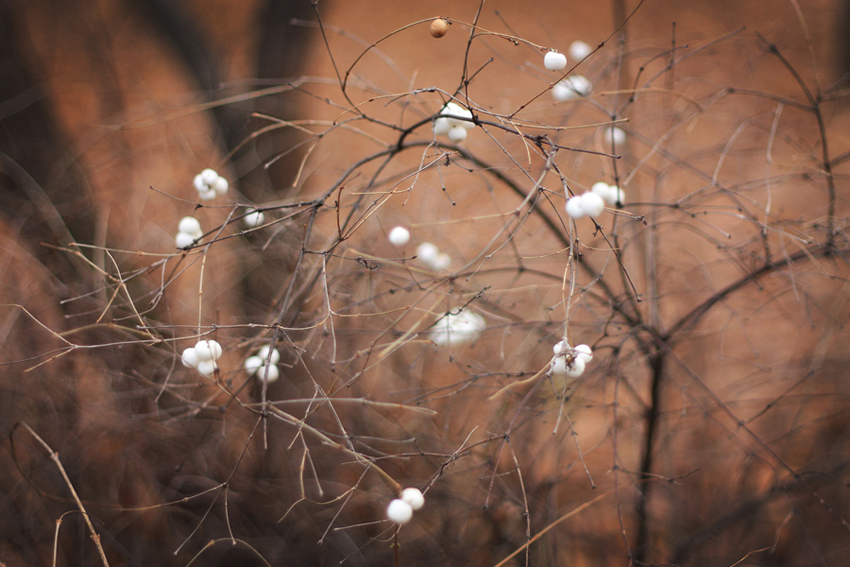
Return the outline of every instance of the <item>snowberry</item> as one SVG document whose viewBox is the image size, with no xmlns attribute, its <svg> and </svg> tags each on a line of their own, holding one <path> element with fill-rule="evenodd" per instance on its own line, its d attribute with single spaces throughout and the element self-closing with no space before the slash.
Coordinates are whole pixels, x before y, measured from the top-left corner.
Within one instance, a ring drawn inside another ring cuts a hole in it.
<svg viewBox="0 0 850 567">
<path fill-rule="evenodd" d="M 486 322 L 481 316 L 476 313 L 465 311 L 455 315 L 450 313 L 434 325 L 431 329 L 431 339 L 438 345 L 448 344 L 450 342 L 455 345 L 473 341 L 486 326 Z"/>
<path fill-rule="evenodd" d="M 393 245 L 400 246 L 404 245 L 409 241 L 410 237 L 410 232 L 405 228 L 401 226 L 395 226 L 390 232 L 388 237 L 390 241 Z"/>
<path fill-rule="evenodd" d="M 401 494 L 401 500 L 409 504 L 413 511 L 416 511 L 422 508 L 424 504 L 424 497 L 419 489 L 412 487 L 404 489 Z"/>
<path fill-rule="evenodd" d="M 462 126 L 453 126 L 449 131 L 447 135 L 450 141 L 457 143 L 465 140 L 467 136 L 467 129 Z"/>
<path fill-rule="evenodd" d="M 259 350 L 258 355 L 263 361 L 265 363 L 266 360 L 269 360 L 269 347 L 270 346 L 266 345 Z M 278 363 L 280 359 L 280 352 L 276 349 L 272 349 L 271 352 L 270 363 L 274 364 Z"/>
<path fill-rule="evenodd" d="M 249 376 L 253 375 L 259 371 L 265 364 L 265 359 L 255 355 L 247 358 L 244 363 L 244 367 Z"/>
<path fill-rule="evenodd" d="M 197 368 L 199 363 L 201 362 L 197 355 L 195 350 L 193 347 L 185 348 L 182 354 L 181 361 L 184 366 L 190 368 Z"/>
<path fill-rule="evenodd" d="M 280 375 L 278 367 L 273 364 L 269 366 L 263 366 L 257 370 L 257 378 L 262 381 L 264 380 L 270 383 L 277 381 L 279 379 Z"/>
<path fill-rule="evenodd" d="M 413 510 L 410 504 L 400 499 L 394 499 L 389 505 L 387 509 L 387 516 L 390 520 L 399 525 L 407 523 L 412 518 Z"/>
<path fill-rule="evenodd" d="M 472 129 L 475 125 L 470 121 L 473 117 L 472 112 L 454 101 L 450 101 L 440 110 L 440 115 L 447 116 L 448 124 L 452 127 L 460 126 L 466 129 Z M 470 119 L 468 120 L 464 120 L 457 118 L 452 118 L 452 116 L 460 117 Z"/>
<path fill-rule="evenodd" d="M 201 340 L 194 347 L 197 356 L 200 361 L 206 361 L 210 360 L 214 361 L 221 357 L 222 353 L 222 349 L 219 343 L 214 340 Z"/>
<path fill-rule="evenodd" d="M 211 188 L 220 196 L 226 194 L 229 188 L 229 184 L 227 180 L 223 177 L 219 177 L 211 184 Z"/>
<path fill-rule="evenodd" d="M 568 356 L 560 356 L 554 357 L 552 365 L 552 372 L 555 374 L 564 374 L 570 377 L 578 377 L 585 371 L 585 361 L 576 355 L 568 365 L 567 362 Z"/>
<path fill-rule="evenodd" d="M 613 126 L 606 129 L 603 134 L 605 142 L 611 146 L 612 142 L 615 147 L 619 147 L 624 145 L 626 141 L 626 135 L 624 131 L 617 127 Z"/>
<path fill-rule="evenodd" d="M 609 186 L 610 190 L 610 201 L 611 205 L 622 205 L 625 201 L 624 193 L 622 189 L 617 186 Z"/>
<path fill-rule="evenodd" d="M 432 37 L 437 38 L 441 38 L 445 36 L 448 30 L 448 23 L 445 19 L 441 18 L 435 18 L 430 25 L 429 31 Z"/>
<path fill-rule="evenodd" d="M 202 237 L 203 233 L 199 221 L 193 217 L 188 216 L 182 218 L 179 223 L 178 228 L 179 231 L 191 235 L 196 238 Z"/>
<path fill-rule="evenodd" d="M 432 268 L 436 270 L 446 270 L 450 267 L 451 263 L 451 257 L 447 254 L 441 251 L 437 256 L 431 263 Z"/>
<path fill-rule="evenodd" d="M 193 179 L 193 185 L 197 191 L 202 192 L 209 190 L 209 187 L 204 181 L 202 174 L 197 174 Z"/>
<path fill-rule="evenodd" d="M 436 245 L 429 242 L 423 242 L 416 249 L 417 258 L 422 262 L 430 265 L 435 260 L 439 254 L 439 250 Z"/>
<path fill-rule="evenodd" d="M 211 377 L 214 373 L 217 368 L 216 362 L 212 360 L 201 360 L 198 364 L 196 368 L 203 376 L 207 377 Z"/>
<path fill-rule="evenodd" d="M 440 117 L 435 120 L 434 124 L 433 131 L 436 136 L 447 135 L 452 128 L 452 125 L 448 118 L 444 117 Z"/>
<path fill-rule="evenodd" d="M 178 232 L 178 233 L 175 239 L 176 247 L 182 249 L 186 248 L 194 244 L 196 237 L 190 234 L 183 232 Z"/>
<path fill-rule="evenodd" d="M 202 170 L 200 174 L 203 182 L 208 186 L 212 186 L 219 177 L 218 173 L 214 170 L 209 168 L 205 168 L 207 169 Z"/>
<path fill-rule="evenodd" d="M 556 356 L 565 354 L 570 347 L 566 340 L 561 340 L 553 346 L 553 354 Z"/>
<path fill-rule="evenodd" d="M 201 200 L 210 200 L 214 199 L 217 195 L 215 191 L 216 190 L 208 189 L 210 190 L 206 190 L 199 192 L 199 196 Z"/>
<path fill-rule="evenodd" d="M 592 350 L 588 345 L 584 344 L 580 344 L 573 349 L 577 357 L 581 359 L 584 363 L 588 363 L 592 361 L 593 357 Z"/>
<path fill-rule="evenodd" d="M 585 42 L 578 40 L 572 42 L 569 48 L 568 52 L 571 59 L 578 61 L 582 60 L 592 53 L 593 50 L 591 46 Z"/>
<path fill-rule="evenodd" d="M 592 90 L 592 84 L 586 77 L 579 75 L 573 75 L 554 85 L 552 89 L 552 95 L 555 100 L 561 102 L 571 100 L 578 97 L 588 96 Z"/>
<path fill-rule="evenodd" d="M 244 217 L 243 221 L 246 226 L 250 228 L 255 228 L 262 225 L 264 221 L 264 216 L 263 212 L 254 209 L 250 209 L 250 212 Z"/>
<path fill-rule="evenodd" d="M 573 196 L 567 201 L 566 206 L 566 211 L 569 216 L 574 219 L 578 219 L 583 218 L 586 214 L 582 205 L 582 196 Z"/>
<path fill-rule="evenodd" d="M 588 216 L 595 217 L 601 214 L 604 208 L 604 201 L 598 194 L 590 192 L 582 194 L 580 203 L 582 211 Z"/>
<path fill-rule="evenodd" d="M 554 71 L 559 71 L 564 69 L 567 63 L 567 59 L 565 55 L 555 51 L 548 51 L 544 57 L 544 66 L 547 70 Z"/>
</svg>

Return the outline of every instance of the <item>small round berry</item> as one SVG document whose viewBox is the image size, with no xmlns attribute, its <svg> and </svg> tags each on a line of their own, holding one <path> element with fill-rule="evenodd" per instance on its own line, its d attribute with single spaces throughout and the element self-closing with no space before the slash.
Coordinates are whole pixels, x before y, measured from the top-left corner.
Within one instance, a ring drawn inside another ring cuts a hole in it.
<svg viewBox="0 0 850 567">
<path fill-rule="evenodd" d="M 416 511 L 422 508 L 424 504 L 424 497 L 420 490 L 414 487 L 404 488 L 401 494 L 401 500 L 409 504 L 413 511 Z"/>
<path fill-rule="evenodd" d="M 565 354 L 570 347 L 566 340 L 561 340 L 553 346 L 553 354 L 556 356 Z"/>
<path fill-rule="evenodd" d="M 176 247 L 180 249 L 184 249 L 191 246 L 195 243 L 196 238 L 190 234 L 183 232 L 179 232 L 175 239 Z"/>
<path fill-rule="evenodd" d="M 429 242 L 423 242 L 416 249 L 417 258 L 422 262 L 428 264 L 432 263 L 436 259 L 439 254 L 439 250 L 437 246 Z"/>
<path fill-rule="evenodd" d="M 586 216 L 595 217 L 601 214 L 604 209 L 604 200 L 597 193 L 588 192 L 581 195 L 581 207 Z"/>
<path fill-rule="evenodd" d="M 431 263 L 432 267 L 436 270 L 445 270 L 449 268 L 451 264 L 451 258 L 447 253 L 440 252 L 437 257 L 433 259 Z"/>
<path fill-rule="evenodd" d="M 583 218 L 586 214 L 582 206 L 582 196 L 574 196 L 569 199 L 566 204 L 566 211 L 569 216 L 574 219 L 578 219 Z"/>
<path fill-rule="evenodd" d="M 612 142 L 615 147 L 620 147 L 624 145 L 626 141 L 626 136 L 625 132 L 621 129 L 617 127 L 612 126 L 604 131 L 604 141 L 611 146 Z"/>
<path fill-rule="evenodd" d="M 577 357 L 587 363 L 591 362 L 593 358 L 592 350 L 588 345 L 584 344 L 580 344 L 573 349 Z"/>
<path fill-rule="evenodd" d="M 569 365 L 566 366 L 565 375 L 572 377 L 578 377 L 584 372 L 585 368 L 585 364 L 584 360 L 580 356 L 576 356 Z"/>
<path fill-rule="evenodd" d="M 247 358 L 244 363 L 244 367 L 249 376 L 253 375 L 259 371 L 265 364 L 265 360 L 260 357 L 255 355 Z"/>
<path fill-rule="evenodd" d="M 567 63 L 567 59 L 565 55 L 555 51 L 548 51 L 544 57 L 544 66 L 547 70 L 554 71 L 559 71 L 564 69 Z"/>
<path fill-rule="evenodd" d="M 258 355 L 263 361 L 264 365 L 266 360 L 269 360 L 269 347 L 270 346 L 266 345 L 259 350 Z M 270 360 L 271 364 L 277 364 L 280 359 L 280 352 L 276 349 L 271 350 L 271 356 Z"/>
<path fill-rule="evenodd" d="M 409 241 L 410 237 L 410 232 L 405 228 L 401 226 L 395 226 L 390 232 L 388 237 L 391 243 L 397 246 L 401 246 L 405 244 Z"/>
<path fill-rule="evenodd" d="M 229 188 L 229 184 L 227 180 L 223 177 L 219 176 L 210 187 L 215 191 L 217 195 L 222 195 L 226 194 Z"/>
<path fill-rule="evenodd" d="M 448 22 L 443 18 L 437 18 L 432 21 L 429 29 L 431 36 L 435 38 L 441 38 L 445 36 L 448 31 Z"/>
<path fill-rule="evenodd" d="M 206 361 L 215 360 L 213 348 L 210 343 L 215 341 L 199 340 L 194 348 L 197 356 L 200 361 Z"/>
<path fill-rule="evenodd" d="M 188 216 L 182 218 L 179 223 L 178 228 L 180 232 L 186 233 L 196 237 L 196 238 L 202 236 L 203 234 L 199 221 L 193 217 Z"/>
<path fill-rule="evenodd" d="M 203 177 L 201 174 L 197 174 L 193 179 L 193 184 L 196 190 L 202 192 L 209 190 L 209 186 L 204 183 Z"/>
<path fill-rule="evenodd" d="M 449 130 L 448 135 L 449 140 L 453 142 L 458 143 L 464 141 L 467 137 L 467 129 L 462 126 L 454 126 Z"/>
<path fill-rule="evenodd" d="M 196 368 L 200 362 L 200 360 L 197 356 L 195 349 L 193 347 L 185 348 L 182 354 L 181 361 L 183 365 L 188 368 Z"/>
<path fill-rule="evenodd" d="M 217 365 L 215 361 L 211 360 L 201 360 L 198 364 L 196 368 L 203 376 L 207 377 L 211 377 L 215 372 Z"/>
<path fill-rule="evenodd" d="M 279 370 L 276 365 L 273 364 L 269 366 L 265 366 L 265 365 L 258 369 L 257 374 L 257 378 L 262 381 L 264 380 L 268 382 L 268 383 L 272 383 L 278 380 L 280 376 Z"/>
<path fill-rule="evenodd" d="M 590 45 L 585 42 L 577 40 L 572 42 L 568 51 L 570 58 L 577 61 L 581 61 L 592 53 L 593 49 Z"/>
<path fill-rule="evenodd" d="M 216 198 L 217 194 L 214 189 L 210 189 L 199 192 L 200 199 L 203 200 L 212 200 Z"/>
<path fill-rule="evenodd" d="M 217 360 L 223 355 L 223 350 L 219 342 L 215 340 L 209 340 L 208 343 L 211 355 L 212 355 L 212 360 Z"/>
<path fill-rule="evenodd" d="M 387 517 L 395 523 L 401 525 L 407 523 L 412 518 L 413 510 L 410 504 L 400 499 L 394 499 L 389 505 L 387 509 Z"/>
<path fill-rule="evenodd" d="M 264 221 L 264 216 L 263 212 L 251 209 L 252 211 L 244 217 L 243 221 L 246 226 L 250 228 L 255 228 L 262 225 Z"/>
<path fill-rule="evenodd" d="M 438 117 L 434 122 L 433 131 L 435 136 L 447 135 L 452 128 L 452 125 L 448 118 L 444 117 Z"/>
<path fill-rule="evenodd" d="M 219 176 L 215 170 L 209 168 L 205 168 L 200 174 L 204 184 L 211 188 Z"/>
</svg>

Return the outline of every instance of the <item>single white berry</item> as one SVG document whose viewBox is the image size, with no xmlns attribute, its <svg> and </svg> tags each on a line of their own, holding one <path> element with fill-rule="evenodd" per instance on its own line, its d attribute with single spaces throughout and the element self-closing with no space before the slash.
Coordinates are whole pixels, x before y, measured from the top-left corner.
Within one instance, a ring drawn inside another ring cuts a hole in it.
<svg viewBox="0 0 850 567">
<path fill-rule="evenodd" d="M 211 188 L 220 196 L 226 194 L 229 188 L 229 184 L 227 180 L 223 177 L 219 176 L 211 185 Z"/>
<path fill-rule="evenodd" d="M 193 235 L 183 232 L 179 232 L 175 239 L 176 247 L 182 249 L 186 248 L 194 244 L 196 239 Z"/>
<path fill-rule="evenodd" d="M 196 238 L 202 237 L 203 233 L 200 223 L 196 218 L 188 216 L 182 218 L 179 223 L 178 228 L 179 231 L 193 236 Z"/>
<path fill-rule="evenodd" d="M 449 130 L 448 135 L 449 140 L 456 143 L 464 141 L 467 137 L 467 129 L 462 126 L 454 126 Z"/>
<path fill-rule="evenodd" d="M 440 252 L 437 256 L 431 263 L 432 267 L 437 270 L 445 270 L 449 268 L 451 264 L 451 258 L 447 253 Z"/>
<path fill-rule="evenodd" d="M 388 238 L 392 244 L 398 246 L 402 246 L 408 242 L 410 238 L 410 232 L 405 228 L 401 226 L 395 226 L 390 232 Z"/>
<path fill-rule="evenodd" d="M 450 101 L 441 109 L 440 114 L 449 116 L 447 120 L 450 127 L 455 127 L 459 126 L 468 129 L 474 128 L 474 124 L 470 121 L 473 117 L 472 112 L 466 108 L 452 101 Z M 468 120 L 463 120 L 453 117 L 460 117 L 470 119 Z"/>
<path fill-rule="evenodd" d="M 196 190 L 200 192 L 207 191 L 210 187 L 204 182 L 203 177 L 199 172 L 193 179 L 193 184 Z"/>
<path fill-rule="evenodd" d="M 592 353 L 592 349 L 588 345 L 584 344 L 580 344 L 573 349 L 577 357 L 581 359 L 584 363 L 588 363 L 592 361 L 593 357 Z"/>
<path fill-rule="evenodd" d="M 574 196 L 569 199 L 566 204 L 566 211 L 569 216 L 574 219 L 578 219 L 583 218 L 586 214 L 582 206 L 582 196 Z"/>
<path fill-rule="evenodd" d="M 575 356 L 571 363 L 566 366 L 566 370 L 565 375 L 572 377 L 578 377 L 584 372 L 585 368 L 585 362 L 580 356 Z"/>
<path fill-rule="evenodd" d="M 449 119 L 445 117 L 438 117 L 434 122 L 433 131 L 436 137 L 437 136 L 447 135 L 452 128 L 453 127 Z"/>
<path fill-rule="evenodd" d="M 201 171 L 200 175 L 204 183 L 209 187 L 211 187 L 219 177 L 218 173 L 214 169 L 207 168 Z"/>
<path fill-rule="evenodd" d="M 242 219 L 245 225 L 250 228 L 255 228 L 262 225 L 264 221 L 264 216 L 263 212 L 252 209 L 249 210 L 253 211 L 249 213 Z"/>
<path fill-rule="evenodd" d="M 278 380 L 280 376 L 279 370 L 276 365 L 273 364 L 269 366 L 265 366 L 265 365 L 258 369 L 257 374 L 257 378 L 262 381 L 265 380 L 269 383 L 272 383 Z"/>
<path fill-rule="evenodd" d="M 215 360 L 213 347 L 210 344 L 211 341 L 201 340 L 197 342 L 194 348 L 197 356 L 200 361 L 206 361 Z"/>
<path fill-rule="evenodd" d="M 617 186 L 612 185 L 610 188 L 611 205 L 622 205 L 625 201 L 624 193 L 622 189 Z"/>
<path fill-rule="evenodd" d="M 410 504 L 400 499 L 394 499 L 389 505 L 387 509 L 387 517 L 393 522 L 400 525 L 408 522 L 412 518 L 413 510 Z"/>
<path fill-rule="evenodd" d="M 401 500 L 409 504 L 413 511 L 416 511 L 422 508 L 424 504 L 424 497 L 420 490 L 414 487 L 404 488 L 401 494 Z"/>
<path fill-rule="evenodd" d="M 209 340 L 208 343 L 212 356 L 212 360 L 217 360 L 223 355 L 223 350 L 220 344 L 215 340 Z"/>
<path fill-rule="evenodd" d="M 423 242 L 417 247 L 416 252 L 417 257 L 422 263 L 431 264 L 436 259 L 439 254 L 439 250 L 436 245 L 429 242 Z"/>
<path fill-rule="evenodd" d="M 265 364 L 265 360 L 259 356 L 254 355 L 247 358 L 244 363 L 244 367 L 249 376 L 250 376 L 258 372 Z"/>
<path fill-rule="evenodd" d="M 434 343 L 438 345 L 442 345 L 449 344 L 458 345 L 470 342 L 476 339 L 482 330 L 486 327 L 486 323 L 483 317 L 476 313 L 468 311 L 464 311 L 456 315 L 450 313 L 436 323 L 431 329 L 431 338 Z"/>
<path fill-rule="evenodd" d="M 199 372 L 206 377 L 211 377 L 214 373 L 217 368 L 216 362 L 212 360 L 201 360 L 196 367 Z"/>
<path fill-rule="evenodd" d="M 214 189 L 206 189 L 208 190 L 200 191 L 199 193 L 200 199 L 203 200 L 211 200 L 216 198 L 217 194 Z"/>
<path fill-rule="evenodd" d="M 606 143 L 610 145 L 613 143 L 614 147 L 620 147 L 624 145 L 626 141 L 626 135 L 624 131 L 617 127 L 613 126 L 604 130 L 604 139 Z"/>
<path fill-rule="evenodd" d="M 567 63 L 567 59 L 565 55 L 555 51 L 548 51 L 544 57 L 544 67 L 550 71 L 559 71 L 564 69 Z"/>
<path fill-rule="evenodd" d="M 605 203 L 602 198 L 598 194 L 590 192 L 582 194 L 580 203 L 582 211 L 588 216 L 593 217 L 599 216 L 603 212 Z"/>
<path fill-rule="evenodd" d="M 596 194 L 603 198 L 607 202 L 609 203 L 610 191 L 611 186 L 604 182 L 600 181 L 595 183 L 591 186 L 591 192 Z"/>
<path fill-rule="evenodd" d="M 553 346 L 553 355 L 557 356 L 565 354 L 570 347 L 566 340 L 561 340 Z"/>
<path fill-rule="evenodd" d="M 588 79 L 580 75 L 573 75 L 559 82 L 552 87 L 552 95 L 555 100 L 561 102 L 571 100 L 580 97 L 588 96 L 592 90 L 592 85 Z"/>
<path fill-rule="evenodd" d="M 266 360 L 269 360 L 269 347 L 270 346 L 266 345 L 259 350 L 258 355 L 263 361 L 264 364 Z M 271 356 L 270 360 L 271 364 L 275 364 L 279 362 L 280 358 L 280 352 L 276 349 L 271 349 Z"/>
<path fill-rule="evenodd" d="M 181 361 L 184 366 L 190 368 L 196 368 L 200 362 L 195 350 L 193 347 L 185 348 L 182 354 Z"/>
<path fill-rule="evenodd" d="M 585 42 L 578 40 L 572 42 L 568 51 L 570 58 L 576 61 L 580 61 L 582 60 L 592 53 L 593 49 L 590 45 Z"/>
</svg>

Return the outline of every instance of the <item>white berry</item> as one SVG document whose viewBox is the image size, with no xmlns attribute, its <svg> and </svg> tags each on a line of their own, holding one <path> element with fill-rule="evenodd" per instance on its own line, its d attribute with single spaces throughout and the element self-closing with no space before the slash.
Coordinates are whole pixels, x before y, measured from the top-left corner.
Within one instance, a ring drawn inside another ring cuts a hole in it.
<svg viewBox="0 0 850 567">
<path fill-rule="evenodd" d="M 391 243 L 397 246 L 402 246 L 408 242 L 410 238 L 410 232 L 405 228 L 401 226 L 395 226 L 390 232 L 388 237 Z"/>
<path fill-rule="evenodd" d="M 244 367 L 249 376 L 253 375 L 259 371 L 265 364 L 265 360 L 259 356 L 254 355 L 247 358 L 244 363 Z"/>
<path fill-rule="evenodd" d="M 278 367 L 273 364 L 269 366 L 265 366 L 265 365 L 258 369 L 257 374 L 257 378 L 262 381 L 266 380 L 269 384 L 278 380 L 280 375 Z"/>
<path fill-rule="evenodd" d="M 591 362 L 593 358 L 592 350 L 588 345 L 584 344 L 580 344 L 573 349 L 577 357 L 587 363 Z"/>
<path fill-rule="evenodd" d="M 229 188 L 229 184 L 227 180 L 223 177 L 219 177 L 211 184 L 211 188 L 220 196 L 226 194 Z"/>
<path fill-rule="evenodd" d="M 556 356 L 565 354 L 570 347 L 566 340 L 561 340 L 553 346 L 553 354 Z"/>
<path fill-rule="evenodd" d="M 467 129 L 462 126 L 454 126 L 449 130 L 448 135 L 449 140 L 456 143 L 463 141 L 467 138 Z"/>
<path fill-rule="evenodd" d="M 243 221 L 246 226 L 250 228 L 255 228 L 262 225 L 264 221 L 264 216 L 263 212 L 252 209 L 250 210 L 253 211 L 249 213 L 244 217 Z"/>
<path fill-rule="evenodd" d="M 413 511 L 416 511 L 422 508 L 424 504 L 424 497 L 419 489 L 412 487 L 404 489 L 401 494 L 401 500 L 409 504 Z"/>
<path fill-rule="evenodd" d="M 576 355 L 572 361 L 566 368 L 565 375 L 572 377 L 578 377 L 584 372 L 585 368 L 585 361 L 580 357 Z"/>
<path fill-rule="evenodd" d="M 592 53 L 593 50 L 591 46 L 585 42 L 577 40 L 572 42 L 570 46 L 568 51 L 569 55 L 573 60 L 580 61 L 582 60 Z"/>
<path fill-rule="evenodd" d="M 218 173 L 214 169 L 207 168 L 201 171 L 200 175 L 204 183 L 208 186 L 212 186 L 219 177 Z"/>
<path fill-rule="evenodd" d="M 624 145 L 626 141 L 626 135 L 624 131 L 618 127 L 612 126 L 604 131 L 604 141 L 611 146 L 612 142 L 615 147 L 619 147 Z"/>
<path fill-rule="evenodd" d="M 208 189 L 206 190 L 200 191 L 199 194 L 201 200 L 210 200 L 214 199 L 217 195 L 217 193 L 212 189 Z"/>
<path fill-rule="evenodd" d="M 196 368 L 200 362 L 195 350 L 192 346 L 188 348 L 184 349 L 181 359 L 182 364 L 186 367 L 192 368 Z"/>
<path fill-rule="evenodd" d="M 270 346 L 266 345 L 259 350 L 258 355 L 263 361 L 265 363 L 266 360 L 269 360 L 269 347 Z M 272 349 L 271 354 L 270 363 L 274 364 L 278 363 L 280 359 L 280 352 L 276 349 Z"/>
<path fill-rule="evenodd" d="M 211 377 L 214 373 L 217 368 L 216 362 L 212 360 L 203 360 L 198 363 L 196 368 L 200 373 L 206 377 Z"/>
<path fill-rule="evenodd" d="M 550 71 L 559 71 L 564 69 L 567 63 L 567 59 L 565 55 L 555 51 L 548 51 L 544 57 L 544 67 Z"/>
<path fill-rule="evenodd" d="M 423 263 L 430 264 L 436 259 L 439 254 L 439 250 L 436 245 L 429 242 L 423 242 L 416 249 L 417 258 Z"/>
<path fill-rule="evenodd" d="M 440 252 L 435 259 L 431 262 L 431 266 L 436 270 L 446 270 L 450 267 L 451 263 L 451 258 L 447 253 Z"/>
<path fill-rule="evenodd" d="M 588 216 L 595 217 L 599 215 L 603 212 L 605 203 L 601 197 L 595 193 L 589 192 L 582 195 L 580 204 L 583 212 Z"/>
<path fill-rule="evenodd" d="M 179 231 L 194 236 L 196 239 L 203 235 L 200 223 L 196 218 L 187 216 L 182 218 L 179 223 L 178 228 Z"/>
<path fill-rule="evenodd" d="M 407 523 L 412 518 L 413 510 L 410 504 L 400 499 L 394 499 L 389 505 L 387 509 L 387 516 L 390 520 L 399 525 Z"/>
<path fill-rule="evenodd" d="M 214 341 L 201 340 L 196 344 L 194 348 L 197 356 L 200 361 L 207 361 L 214 360 L 218 357 L 215 356 L 216 349 L 210 344 L 212 343 L 219 344 Z M 218 348 L 220 355 L 220 345 Z"/>
<path fill-rule="evenodd" d="M 586 214 L 582 206 L 582 196 L 574 196 L 569 199 L 566 204 L 566 211 L 569 216 L 574 219 L 578 219 L 583 218 Z"/>
<path fill-rule="evenodd" d="M 447 117 L 440 117 L 435 120 L 433 128 L 434 133 L 436 136 L 447 135 L 453 126 Z"/>
<path fill-rule="evenodd" d="M 588 79 L 580 75 L 573 75 L 559 82 L 552 87 L 552 95 L 555 100 L 561 102 L 571 100 L 578 97 L 588 96 L 592 90 L 592 85 Z"/>
<path fill-rule="evenodd" d="M 183 249 L 193 245 L 196 239 L 193 235 L 183 232 L 179 232 L 175 239 L 175 243 L 177 248 Z"/>
</svg>

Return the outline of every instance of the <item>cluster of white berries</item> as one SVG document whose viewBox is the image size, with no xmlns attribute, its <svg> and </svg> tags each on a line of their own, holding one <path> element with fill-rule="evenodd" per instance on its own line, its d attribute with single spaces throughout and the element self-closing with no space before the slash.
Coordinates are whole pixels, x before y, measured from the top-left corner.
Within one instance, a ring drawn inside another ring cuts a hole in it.
<svg viewBox="0 0 850 567">
<path fill-rule="evenodd" d="M 471 111 L 450 100 L 440 111 L 440 116 L 434 122 L 433 131 L 436 136 L 446 135 L 450 141 L 457 143 L 466 139 L 468 131 L 476 126 L 470 121 L 464 120 L 458 118 L 467 118 L 471 120 L 473 116 Z"/>
<path fill-rule="evenodd" d="M 411 487 L 404 489 L 401 493 L 400 497 L 391 501 L 387 509 L 387 515 L 388 519 L 397 524 L 401 525 L 406 523 L 412 518 L 413 512 L 422 508 L 424 504 L 424 497 L 420 490 L 416 488 Z"/>
<path fill-rule="evenodd" d="M 603 131 L 603 139 L 609 146 L 612 145 L 615 147 L 622 147 L 626 142 L 626 133 L 621 129 L 615 126 L 611 126 Z"/>
<path fill-rule="evenodd" d="M 182 363 L 185 367 L 194 368 L 206 377 L 211 377 L 218 367 L 216 362 L 222 355 L 222 347 L 216 340 L 199 340 L 194 347 L 190 347 L 184 350 L 182 354 Z"/>
<path fill-rule="evenodd" d="M 586 97 L 592 92 L 592 84 L 587 78 L 581 75 L 572 75 L 552 86 L 552 95 L 555 100 L 559 102 L 567 101 L 579 97 Z"/>
<path fill-rule="evenodd" d="M 249 211 L 243 219 L 244 224 L 249 228 L 255 228 L 263 224 L 265 218 L 263 212 L 255 209 L 249 209 Z"/>
<path fill-rule="evenodd" d="M 478 314 L 470 311 L 462 311 L 461 313 L 455 314 L 448 314 L 431 327 L 430 332 L 432 341 L 438 345 L 444 345 L 449 343 L 457 345 L 470 342 L 476 339 L 486 326 L 484 318 Z"/>
<path fill-rule="evenodd" d="M 177 248 L 183 249 L 192 245 L 204 235 L 200 225 L 199 221 L 193 217 L 188 216 L 181 219 L 178 226 L 178 233 L 175 239 Z"/>
<path fill-rule="evenodd" d="M 625 201 L 624 193 L 622 189 L 615 185 L 609 185 L 604 182 L 596 182 L 591 188 L 591 192 L 598 195 L 608 204 L 612 206 L 622 205 Z"/>
<path fill-rule="evenodd" d="M 257 379 L 261 381 L 265 380 L 269 383 L 275 382 L 281 376 L 277 364 L 280 359 L 280 355 L 277 349 L 272 349 L 270 354 L 270 346 L 264 346 L 259 350 L 257 354 L 245 360 L 244 367 L 249 376 L 256 375 Z M 266 364 L 267 360 L 269 363 L 268 367 Z"/>
<path fill-rule="evenodd" d="M 449 268 L 451 264 L 451 258 L 448 254 L 441 252 L 437 246 L 429 242 L 423 242 L 416 248 L 417 259 L 429 267 L 435 270 L 445 270 Z"/>
<path fill-rule="evenodd" d="M 586 192 L 586 193 L 572 197 L 566 202 L 566 213 L 573 219 L 579 219 L 588 216 L 594 218 L 602 213 L 604 209 L 605 202 L 601 196 L 593 192 Z"/>
<path fill-rule="evenodd" d="M 214 169 L 207 168 L 194 177 L 193 183 L 199 194 L 201 200 L 211 200 L 218 196 L 222 196 L 228 192 L 229 184 L 227 180 L 219 175 Z"/>
<path fill-rule="evenodd" d="M 403 246 L 408 242 L 410 238 L 410 234 L 409 230 L 402 226 L 395 226 L 389 233 L 388 238 L 391 243 L 396 246 Z"/>
<path fill-rule="evenodd" d="M 584 372 L 586 365 L 593 359 L 592 350 L 588 345 L 584 344 L 577 345 L 573 349 L 565 339 L 557 343 L 553 348 L 554 355 L 550 363 L 551 372 L 554 374 L 562 374 L 571 377 L 578 377 Z"/>
</svg>

